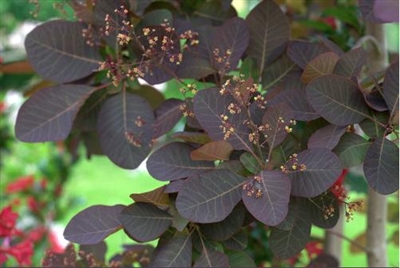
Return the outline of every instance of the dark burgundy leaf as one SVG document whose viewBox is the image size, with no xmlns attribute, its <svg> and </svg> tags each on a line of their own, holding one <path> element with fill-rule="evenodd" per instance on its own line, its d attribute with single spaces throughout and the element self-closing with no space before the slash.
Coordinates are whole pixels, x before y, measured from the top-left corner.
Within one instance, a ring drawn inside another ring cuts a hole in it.
<svg viewBox="0 0 400 268">
<path fill-rule="evenodd" d="M 304 69 L 309 62 L 316 57 L 321 54 L 330 51 L 330 49 L 322 43 L 313 43 L 306 41 L 294 40 L 289 43 L 289 44 L 287 53 L 290 59 L 303 69 Z"/>
<path fill-rule="evenodd" d="M 380 23 L 397 22 L 399 21 L 399 3 L 396 1 L 369 0 L 368 0 L 359 0 L 359 7 L 363 16 L 365 20 L 376 23 Z"/>
<path fill-rule="evenodd" d="M 172 129 L 181 118 L 182 116 L 182 112 L 180 109 L 180 105 L 184 102 L 177 99 L 168 99 L 161 104 L 161 106 L 156 109 L 155 112 L 154 132 L 153 135 L 155 139 L 165 134 Z"/>
<path fill-rule="evenodd" d="M 292 170 L 292 161 L 290 160 L 284 165 L 289 171 L 289 177 L 291 178 L 292 186 L 292 195 L 303 197 L 314 197 L 322 193 L 332 186 L 342 172 L 342 165 L 340 160 L 336 155 L 326 148 L 318 148 L 314 149 L 311 149 L 300 152 L 297 156 L 297 166 L 295 171 Z M 301 164 L 305 164 L 305 170 L 301 171 Z"/>
<path fill-rule="evenodd" d="M 325 47 L 326 47 L 331 51 L 340 56 L 342 56 L 344 53 L 342 49 L 336 44 L 322 35 L 319 35 L 318 38 L 322 43 Z"/>
<path fill-rule="evenodd" d="M 171 181 L 170 183 L 166 185 L 166 187 L 164 191 L 164 193 L 175 193 L 179 192 L 183 185 L 184 181 L 184 179 L 180 179 L 180 180 Z"/>
<path fill-rule="evenodd" d="M 241 229 L 240 231 L 235 234 L 230 238 L 224 241 L 223 242 L 224 246 L 228 248 L 229 249 L 241 251 L 247 247 L 248 243 L 248 235 L 244 229 Z"/>
<path fill-rule="evenodd" d="M 343 216 L 340 211 L 339 202 L 336 196 L 331 192 L 325 194 L 311 199 L 305 199 L 305 205 L 308 210 L 309 214 L 313 224 L 321 228 L 328 229 L 332 228 L 336 225 L 338 221 L 340 216 Z M 334 210 L 333 214 L 327 215 L 327 210 L 331 209 L 332 207 Z"/>
<path fill-rule="evenodd" d="M 388 124 L 390 116 L 388 112 L 377 112 L 371 111 L 371 119 L 369 118 L 365 119 L 358 124 L 361 128 L 370 138 L 381 137 L 385 136 L 386 129 L 386 125 Z"/>
<path fill-rule="evenodd" d="M 311 261 L 307 267 L 310 268 L 330 267 L 339 267 L 339 262 L 336 257 L 333 256 L 325 253 L 319 254 L 316 258 Z"/>
<path fill-rule="evenodd" d="M 306 121 L 313 120 L 321 116 L 317 113 L 316 113 L 310 104 L 306 97 L 306 93 L 305 89 L 292 89 L 288 90 L 285 90 L 271 100 L 270 104 L 279 103 L 284 103 L 288 105 L 291 109 L 293 113 L 293 119 L 298 120 Z"/>
<path fill-rule="evenodd" d="M 298 68 L 294 62 L 285 54 L 284 54 L 272 63 L 265 67 L 262 79 L 263 90 L 267 90 L 271 88 L 272 88 L 283 80 L 288 79 L 288 75 L 291 71 L 295 70 L 299 69 Z"/>
<path fill-rule="evenodd" d="M 379 89 L 376 87 L 372 88 L 371 90 L 365 91 L 364 92 L 363 91 L 365 100 L 369 107 L 370 107 L 376 111 L 387 111 L 388 109 L 387 103 L 386 102 L 383 96 L 382 88 L 379 84 Z"/>
<path fill-rule="evenodd" d="M 100 137 L 100 142 L 104 153 L 117 165 L 123 168 L 129 169 L 133 169 L 139 166 L 149 153 L 151 149 L 151 142 L 153 134 L 153 125 L 154 117 L 152 109 L 146 100 L 137 95 L 122 91 L 122 92 L 106 100 L 100 111 L 98 119 L 98 130 Z"/>
<path fill-rule="evenodd" d="M 343 127 L 334 125 L 328 125 L 318 130 L 314 133 L 313 133 L 308 142 L 308 147 L 309 149 L 318 148 L 322 148 L 333 149 L 338 143 L 340 139 L 345 132 L 347 127 Z"/>
<path fill-rule="evenodd" d="M 72 127 L 73 121 L 79 109 L 94 90 L 96 89 L 90 86 L 78 85 L 61 85 L 42 89 L 29 98 L 22 106 L 19 111 L 17 118 L 15 130 L 17 138 L 22 141 L 29 142 L 33 142 L 56 141 L 65 139 L 68 135 Z"/>
<path fill-rule="evenodd" d="M 147 242 L 155 239 L 162 235 L 168 228 L 172 222 L 172 216 L 168 213 L 164 211 L 159 209 L 155 206 L 149 203 L 134 203 L 123 209 L 119 216 L 119 220 L 122 224 L 124 229 L 132 239 L 141 242 Z"/>
<path fill-rule="evenodd" d="M 391 64 L 386 72 L 383 84 L 383 96 L 391 113 L 391 116 L 395 115 L 398 111 L 399 109 L 399 63 L 398 61 Z"/>
<path fill-rule="evenodd" d="M 64 231 L 64 238 L 72 242 L 85 245 L 90 244 L 96 244 L 104 240 L 109 235 L 121 229 L 121 223 L 118 218 L 119 214 L 126 207 L 122 205 L 109 206 L 99 205 L 95 205 L 83 210 L 73 217 L 67 225 Z"/>
<path fill-rule="evenodd" d="M 167 241 L 163 244 L 158 246 L 156 250 L 155 254 L 152 258 L 151 267 L 191 267 L 192 257 L 192 243 L 191 236 L 183 233 L 179 233 Z"/>
<path fill-rule="evenodd" d="M 171 201 L 171 205 L 168 210 L 168 213 L 172 215 L 173 216 L 172 225 L 177 231 L 182 232 L 186 227 L 189 223 L 189 220 L 186 219 L 180 215 L 176 208 L 175 203 L 174 201 Z"/>
<path fill-rule="evenodd" d="M 200 256 L 196 261 L 193 266 L 194 267 L 228 267 L 229 265 L 229 261 L 228 256 L 221 252 L 210 249 L 207 249 L 205 246 Z"/>
<path fill-rule="evenodd" d="M 57 20 L 46 22 L 38 26 L 31 32 L 27 36 L 25 42 L 25 46 L 29 60 L 36 72 L 44 78 L 61 83 L 70 82 L 87 76 L 97 70 L 100 58 L 97 47 L 92 47 L 86 44 L 86 39 L 82 36 L 83 24 L 76 22 Z"/>
<path fill-rule="evenodd" d="M 363 162 L 367 151 L 371 143 L 358 135 L 353 133 L 345 133 L 341 138 L 338 144 L 333 150 L 334 153 L 337 154 L 343 165 L 347 168 L 359 165 Z"/>
<path fill-rule="evenodd" d="M 245 178 L 236 174 L 229 170 L 216 170 L 201 175 L 199 178 L 188 178 L 179 192 L 176 203 L 177 209 L 182 216 L 192 221 L 200 223 L 212 223 L 224 220 L 232 211 L 241 198 L 241 185 L 245 182 Z"/>
<path fill-rule="evenodd" d="M 333 73 L 343 76 L 350 79 L 358 75 L 366 62 L 366 58 L 367 58 L 365 50 L 363 48 L 359 47 L 359 48 L 354 49 L 341 56 L 340 58 L 337 62 L 335 67 L 333 71 Z"/>
<path fill-rule="evenodd" d="M 250 40 L 247 52 L 248 56 L 253 57 L 257 62 L 261 74 L 264 69 L 284 52 L 287 43 L 290 37 L 290 25 L 285 15 L 277 4 L 273 1 L 262 1 L 254 8 L 251 11 L 245 19 L 250 31 Z"/>
<path fill-rule="evenodd" d="M 218 88 L 210 88 L 208 89 L 203 89 L 197 93 L 194 99 L 194 111 L 197 119 L 201 125 L 208 133 L 211 138 L 216 141 L 225 140 L 232 144 L 235 150 L 239 150 L 244 149 L 249 151 L 252 150 L 248 137 L 249 129 L 243 122 L 248 119 L 243 107 L 240 108 L 243 111 L 233 114 L 229 112 L 228 107 L 231 104 L 241 106 L 234 98 L 231 94 L 221 95 Z M 227 139 L 223 138 L 228 134 L 224 133 L 224 126 L 226 131 L 230 131 L 229 125 L 235 130 Z M 223 116 L 227 116 L 227 120 L 224 120 Z"/>
<path fill-rule="evenodd" d="M 305 246 L 310 239 L 311 227 L 311 222 L 308 215 L 305 211 L 300 209 L 295 212 L 296 214 L 293 220 L 292 227 L 288 230 L 283 230 L 275 228 L 272 228 L 269 238 L 270 247 L 272 251 L 275 256 L 281 259 L 286 259 L 291 257 L 295 255 L 301 251 Z"/>
<path fill-rule="evenodd" d="M 304 69 L 304 71 L 301 78 L 301 82 L 308 83 L 318 77 L 332 73 L 335 67 L 335 66 L 339 59 L 339 56 L 332 52 L 326 52 L 319 55 L 314 58 L 309 62 L 307 64 Z"/>
<path fill-rule="evenodd" d="M 228 255 L 229 259 L 229 267 L 257 267 L 254 262 L 254 261 L 246 252 L 242 251 L 227 251 L 226 254 Z"/>
<path fill-rule="evenodd" d="M 219 160 L 229 160 L 229 156 L 233 150 L 233 148 L 231 144 L 225 141 L 212 141 L 192 151 L 190 155 L 191 159 L 199 161 L 200 160 L 212 161 Z"/>
<path fill-rule="evenodd" d="M 398 177 L 399 171 L 399 148 L 394 142 L 390 141 L 385 138 L 377 138 L 370 147 L 367 151 L 363 167 L 364 173 L 370 187 L 376 191 L 381 194 L 386 195 L 396 192 L 399 188 L 399 181 Z"/>
<path fill-rule="evenodd" d="M 287 127 L 289 128 L 293 125 L 289 122 L 293 119 L 293 114 L 289 106 L 284 103 L 279 103 L 269 107 L 266 111 L 263 117 L 262 122 L 264 126 L 267 126 L 265 131 L 263 131 L 265 139 L 268 143 L 270 150 L 271 150 L 281 143 L 285 138 L 290 131 L 285 129 Z"/>
<path fill-rule="evenodd" d="M 179 179 L 203 173 L 210 170 L 214 167 L 214 163 L 209 161 L 195 161 L 190 158 L 190 153 L 194 148 L 187 144 L 176 142 L 164 146 L 159 149 L 150 156 L 147 162 L 147 168 L 149 172 L 152 176 L 158 180 L 165 181 L 170 181 Z"/>
<path fill-rule="evenodd" d="M 360 91 L 357 86 L 348 80 L 346 78 L 334 75 L 327 75 L 318 78 L 309 83 L 306 90 L 307 97 L 313 109 L 328 121 L 333 124 L 341 126 L 357 123 L 363 120 L 364 118 L 369 117 L 369 110 Z"/>
<path fill-rule="evenodd" d="M 241 229 L 243 224 L 245 214 L 244 205 L 240 204 L 235 207 L 230 215 L 222 221 L 220 222 L 205 224 L 200 225 L 200 231 L 207 237 L 213 240 L 220 241 L 226 240 L 230 238 L 237 232 Z"/>
<path fill-rule="evenodd" d="M 183 59 L 177 70 L 177 76 L 181 78 L 190 78 L 199 79 L 207 76 L 215 72 L 215 71 L 212 66 L 209 59 L 201 57 L 195 53 L 188 51 L 184 51 L 183 55 Z"/>
<path fill-rule="evenodd" d="M 288 177 L 280 171 L 263 171 L 258 175 L 254 176 L 254 178 L 249 179 L 243 188 L 242 197 L 244 203 L 249 212 L 258 220 L 269 226 L 275 226 L 284 220 L 288 211 L 288 206 L 289 202 L 291 185 Z"/>
</svg>

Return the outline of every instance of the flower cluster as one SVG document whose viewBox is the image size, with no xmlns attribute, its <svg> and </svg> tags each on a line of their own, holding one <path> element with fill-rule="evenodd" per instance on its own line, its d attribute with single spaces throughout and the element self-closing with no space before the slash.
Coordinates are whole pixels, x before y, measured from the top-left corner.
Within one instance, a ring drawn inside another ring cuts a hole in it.
<svg viewBox="0 0 400 268">
<path fill-rule="evenodd" d="M 261 182 L 262 178 L 260 175 L 255 175 L 251 181 L 243 185 L 242 189 L 245 191 L 246 191 L 246 195 L 250 197 L 255 196 L 256 198 L 260 198 L 263 195 Z"/>
<path fill-rule="evenodd" d="M 297 156 L 299 156 L 295 153 L 293 153 L 285 164 L 280 166 L 281 171 L 286 174 L 290 173 L 288 172 L 302 171 L 306 171 L 307 168 L 305 164 L 304 163 L 300 163 Z"/>
</svg>

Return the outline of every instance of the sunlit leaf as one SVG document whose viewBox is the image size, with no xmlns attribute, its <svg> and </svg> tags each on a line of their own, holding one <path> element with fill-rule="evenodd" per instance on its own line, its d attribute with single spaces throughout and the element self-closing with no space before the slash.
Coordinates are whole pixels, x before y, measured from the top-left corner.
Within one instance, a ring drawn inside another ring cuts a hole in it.
<svg viewBox="0 0 400 268">
<path fill-rule="evenodd" d="M 232 172 L 229 170 L 216 170 L 201 175 L 199 178 L 190 178 L 186 180 L 182 188 L 179 192 L 176 203 L 177 209 L 182 216 L 195 222 L 204 223 L 209 223 L 218 222 L 224 220 L 232 211 L 241 198 L 241 185 L 245 182 L 245 178 Z"/>
<path fill-rule="evenodd" d="M 290 37 L 290 26 L 286 17 L 278 5 L 273 1 L 262 1 L 250 11 L 246 18 L 246 22 L 250 31 L 250 40 L 247 52 L 248 56 L 253 57 L 257 62 L 261 74 L 266 67 L 266 66 L 282 54 Z"/>
<path fill-rule="evenodd" d="M 322 148 L 333 149 L 338 143 L 341 137 L 345 132 L 346 131 L 346 127 L 342 127 L 333 125 L 328 125 L 316 131 L 309 139 L 308 143 L 308 147 L 309 149 L 316 148 Z"/>
<path fill-rule="evenodd" d="M 230 143 L 223 141 L 213 141 L 211 142 L 206 144 L 192 151 L 190 155 L 193 160 L 204 160 L 208 161 L 221 160 L 229 160 L 229 156 L 233 149 L 232 145 Z"/>
<path fill-rule="evenodd" d="M 124 91 L 106 100 L 101 109 L 98 118 L 98 132 L 100 137 L 100 141 L 103 152 L 117 165 L 123 168 L 129 169 L 133 169 L 139 166 L 149 153 L 151 149 L 151 141 L 153 130 L 152 126 L 154 119 L 153 111 L 147 101 L 137 95 Z"/>
<path fill-rule="evenodd" d="M 166 231 L 172 222 L 172 216 L 168 213 L 164 211 L 149 203 L 135 203 L 123 209 L 120 215 L 119 214 L 119 219 L 123 226 L 124 230 L 128 233 L 130 237 L 137 241 L 141 242 L 145 242 L 153 240 L 157 238 Z"/>
<path fill-rule="evenodd" d="M 288 170 L 290 170 L 288 175 L 291 179 L 292 187 L 292 195 L 303 197 L 314 197 L 322 193 L 332 186 L 342 172 L 342 165 L 340 159 L 328 149 L 324 148 L 317 148 L 303 151 L 297 154 L 297 166 L 295 171 L 292 170 L 292 160 L 289 160 L 285 165 Z M 301 164 L 305 165 L 305 170 L 301 172 Z"/>
<path fill-rule="evenodd" d="M 197 132 L 189 132 L 179 131 L 172 134 L 172 138 L 179 139 L 186 142 L 191 143 L 200 144 L 204 144 L 208 143 L 212 141 L 208 135 L 203 133 Z"/>
<path fill-rule="evenodd" d="M 371 143 L 358 135 L 353 133 L 345 133 L 341 138 L 338 144 L 332 151 L 337 154 L 339 158 L 345 167 L 351 167 L 359 165 L 363 162 L 367 151 Z"/>
<path fill-rule="evenodd" d="M 25 46 L 29 60 L 36 72 L 44 78 L 61 83 L 73 81 L 87 76 L 98 69 L 100 57 L 97 47 L 92 47 L 86 44 L 86 39 L 82 36 L 82 32 L 84 25 L 78 22 L 73 22 L 58 20 L 46 22 L 38 26 L 31 32 L 27 36 L 25 40 Z"/>
<path fill-rule="evenodd" d="M 335 66 L 339 59 L 339 56 L 332 52 L 327 52 L 319 55 L 313 59 L 305 66 L 304 71 L 301 78 L 302 82 L 307 83 L 308 83 L 318 77 L 332 73 L 335 67 Z"/>
<path fill-rule="evenodd" d="M 75 117 L 79 109 L 94 90 L 96 89 L 90 86 L 78 85 L 61 85 L 43 89 L 39 91 L 32 96 L 23 104 L 18 113 L 15 130 L 17 138 L 22 141 L 29 142 L 56 141 L 65 139 L 69 134 Z"/>
<path fill-rule="evenodd" d="M 192 241 L 191 236 L 183 233 L 178 234 L 157 247 L 155 254 L 152 258 L 151 267 L 191 267 L 192 257 Z"/>
<path fill-rule="evenodd" d="M 399 188 L 399 182 L 398 178 L 399 170 L 399 149 L 397 145 L 391 141 L 390 141 L 385 138 L 377 138 L 372 144 L 368 150 L 365 159 L 363 167 L 364 173 L 370 187 L 379 193 L 385 195 L 387 195 L 397 191 Z"/>
<path fill-rule="evenodd" d="M 248 180 L 244 187 L 242 194 L 242 198 L 245 205 L 248 210 L 256 219 L 269 226 L 274 226 L 283 221 L 287 214 L 290 195 L 291 184 L 289 179 L 286 175 L 279 171 L 262 171 L 260 174 Z"/>
<path fill-rule="evenodd" d="M 94 205 L 80 212 L 73 217 L 67 225 L 64 231 L 64 238 L 72 242 L 80 244 L 96 244 L 104 240 L 109 235 L 122 228 L 121 223 L 118 218 L 119 214 L 126 207 L 122 205 L 109 206 L 99 205 Z"/>
<path fill-rule="evenodd" d="M 194 148 L 187 144 L 175 142 L 176 143 L 171 143 L 162 147 L 152 154 L 147 161 L 147 168 L 150 174 L 151 175 L 158 180 L 164 181 L 168 181 L 175 180 L 202 173 L 212 169 L 214 167 L 214 163 L 210 161 L 195 161 L 190 158 L 190 153 Z"/>
<path fill-rule="evenodd" d="M 357 123 L 370 115 L 362 94 L 356 85 L 343 77 L 341 77 L 334 75 L 327 75 L 318 78 L 309 83 L 306 91 L 307 97 L 313 109 L 328 121 L 333 124 L 341 126 Z"/>
<path fill-rule="evenodd" d="M 168 207 L 170 204 L 169 196 L 166 192 L 164 194 L 165 186 L 161 186 L 161 187 L 155 189 L 148 192 L 135 194 L 137 193 L 135 193 L 130 195 L 131 198 L 136 202 L 149 203 L 159 207 Z"/>
</svg>

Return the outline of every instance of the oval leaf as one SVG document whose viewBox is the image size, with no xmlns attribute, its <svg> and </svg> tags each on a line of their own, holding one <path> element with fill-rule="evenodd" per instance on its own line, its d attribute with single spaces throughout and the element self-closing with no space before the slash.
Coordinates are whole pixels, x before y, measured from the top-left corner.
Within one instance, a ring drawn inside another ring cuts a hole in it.
<svg viewBox="0 0 400 268">
<path fill-rule="evenodd" d="M 184 184 L 177 197 L 176 206 L 180 214 L 184 217 L 192 221 L 200 223 L 212 223 L 224 220 L 232 211 L 241 198 L 241 186 L 244 182 L 245 178 L 232 172 L 229 170 L 216 170 L 204 174 L 199 177 L 187 179 Z"/>
<path fill-rule="evenodd" d="M 233 148 L 231 144 L 227 142 L 223 141 L 214 141 L 209 143 L 208 143 L 195 150 L 193 150 L 190 154 L 191 159 L 199 161 L 200 160 L 210 161 L 219 160 L 229 160 L 229 156 L 233 150 Z"/>
<path fill-rule="evenodd" d="M 260 174 L 249 180 L 247 182 L 243 187 L 242 198 L 245 205 L 248 210 L 256 219 L 269 226 L 275 226 L 284 220 L 287 214 L 290 195 L 290 190 L 291 186 L 289 178 L 286 175 L 279 171 L 262 171 Z"/>
<path fill-rule="evenodd" d="M 318 77 L 332 73 L 338 60 L 339 60 L 339 56 L 332 52 L 327 52 L 319 55 L 313 59 L 305 66 L 304 71 L 301 78 L 302 82 L 307 83 L 308 83 Z"/>
<path fill-rule="evenodd" d="M 128 233 L 130 237 L 137 241 L 142 242 L 147 242 L 155 239 L 162 235 L 168 228 L 172 222 L 172 216 L 166 212 L 157 208 L 153 205 L 149 203 L 135 203 L 123 209 L 120 215 L 119 214 L 119 219 L 123 226 L 124 230 Z"/>
<path fill-rule="evenodd" d="M 190 158 L 190 154 L 193 149 L 193 147 L 187 144 L 176 142 L 164 146 L 159 149 L 150 156 L 147 162 L 147 168 L 149 172 L 152 176 L 158 180 L 163 181 L 170 181 L 179 179 L 203 173 L 210 170 L 214 167 L 214 163 L 209 161 L 195 161 Z"/>
<path fill-rule="evenodd" d="M 309 83 L 306 90 L 307 97 L 313 109 L 328 121 L 333 124 L 341 126 L 357 123 L 369 116 L 369 110 L 364 100 L 364 98 L 357 86 L 345 78 L 334 75 L 328 75 L 317 78 Z"/>
<path fill-rule="evenodd" d="M 164 243 L 158 246 L 152 260 L 150 267 L 191 267 L 192 257 L 192 244 L 191 235 L 180 233 L 173 237 Z"/>
<path fill-rule="evenodd" d="M 257 63 L 261 74 L 265 67 L 272 62 L 282 54 L 290 37 L 290 25 L 285 15 L 277 4 L 273 1 L 262 1 L 247 15 L 246 22 L 250 31 L 250 39 L 249 46 L 247 50 L 247 55 L 257 60 Z"/>
<path fill-rule="evenodd" d="M 76 214 L 67 225 L 64 231 L 64 238 L 72 242 L 85 245 L 86 244 L 96 244 L 104 240 L 109 235 L 121 229 L 121 223 L 118 219 L 119 213 L 126 207 L 122 205 L 109 206 L 99 205 L 94 205 Z"/>
<path fill-rule="evenodd" d="M 180 110 L 180 106 L 183 102 L 177 99 L 168 99 L 162 103 L 160 107 L 158 107 L 155 111 L 154 133 L 153 135 L 155 139 L 165 134 L 172 129 L 181 118 L 182 116 L 182 111 Z"/>
<path fill-rule="evenodd" d="M 220 252 L 210 249 L 208 249 L 204 247 L 202 252 L 199 258 L 195 262 L 193 267 L 229 267 L 229 261 L 228 256 Z"/>
<path fill-rule="evenodd" d="M 385 75 L 385 76 L 383 84 L 383 96 L 391 112 L 392 117 L 399 109 L 399 62 L 397 61 L 390 65 Z"/>
<path fill-rule="evenodd" d="M 399 171 L 399 149 L 395 143 L 384 138 L 377 138 L 370 147 L 367 152 L 366 155 L 363 168 L 366 178 L 370 187 L 376 191 L 381 194 L 386 195 L 396 192 L 399 188 L 399 181 L 398 177 Z"/>
<path fill-rule="evenodd" d="M 149 153 L 151 149 L 151 142 L 153 130 L 152 126 L 154 119 L 153 112 L 150 106 L 146 100 L 139 96 L 124 91 L 106 100 L 100 111 L 98 118 L 98 130 L 101 146 L 104 153 L 117 165 L 123 168 L 129 169 L 133 169 L 139 166 Z"/>
<path fill-rule="evenodd" d="M 98 69 L 100 57 L 97 47 L 92 47 L 86 44 L 86 39 L 82 37 L 83 23 L 58 20 L 46 22 L 34 28 L 34 30 L 27 35 L 25 42 L 25 46 L 29 60 L 36 72 L 44 78 L 61 83 L 70 82 L 87 76 Z"/>
<path fill-rule="evenodd" d="M 248 118 L 245 112 L 245 107 L 243 107 L 235 100 L 231 94 L 221 95 L 218 88 L 210 88 L 199 91 L 194 98 L 194 111 L 197 119 L 201 125 L 208 133 L 211 138 L 216 141 L 223 140 L 230 142 L 235 150 L 239 150 L 244 149 L 249 151 L 252 150 L 248 138 L 249 128 L 244 123 Z M 232 115 L 229 111 L 227 107 L 232 104 L 241 107 L 241 111 Z M 224 129 L 229 130 L 231 126 L 233 128 L 234 132 L 226 137 L 227 133 L 224 133 Z M 227 120 L 223 120 L 222 116 L 227 116 Z"/>
<path fill-rule="evenodd" d="M 351 78 L 359 74 L 363 66 L 366 62 L 366 53 L 364 49 L 360 47 L 355 49 L 354 49 L 341 56 L 339 60 L 337 62 L 335 67 L 333 71 L 333 73 L 343 76 L 350 79 Z"/>
<path fill-rule="evenodd" d="M 361 164 L 364 160 L 367 151 L 371 143 L 358 135 L 353 133 L 345 133 L 340 140 L 338 144 L 334 149 L 333 152 L 337 154 L 343 165 L 348 168 L 356 166 Z"/>
<path fill-rule="evenodd" d="M 342 172 L 342 166 L 341 162 L 337 156 L 329 150 L 324 148 L 318 148 L 314 149 L 311 149 L 300 152 L 297 156 L 297 169 L 293 172 L 292 165 L 296 159 L 289 160 L 285 165 L 288 171 L 292 184 L 292 195 L 303 197 L 314 197 L 322 193 L 332 186 Z M 305 164 L 305 170 L 301 171 L 299 165 Z"/>
<path fill-rule="evenodd" d="M 309 149 L 316 148 L 322 148 L 333 149 L 338 143 L 341 137 L 345 132 L 346 131 L 346 127 L 342 127 L 333 125 L 329 125 L 319 129 L 314 133 L 313 133 L 308 142 L 308 147 Z"/>
<path fill-rule="evenodd" d="M 135 194 L 131 194 L 130 197 L 136 202 L 138 202 L 149 203 L 162 208 L 165 207 L 169 207 L 170 203 L 169 196 L 168 194 L 164 192 L 166 186 L 165 185 L 151 191 L 143 193 Z"/>
<path fill-rule="evenodd" d="M 15 130 L 17 138 L 22 141 L 29 142 L 33 142 L 56 141 L 65 139 L 68 135 L 72 127 L 73 121 L 83 103 L 96 88 L 82 85 L 61 85 L 43 89 L 37 92 L 24 103 L 20 109 L 17 118 Z"/>
</svg>

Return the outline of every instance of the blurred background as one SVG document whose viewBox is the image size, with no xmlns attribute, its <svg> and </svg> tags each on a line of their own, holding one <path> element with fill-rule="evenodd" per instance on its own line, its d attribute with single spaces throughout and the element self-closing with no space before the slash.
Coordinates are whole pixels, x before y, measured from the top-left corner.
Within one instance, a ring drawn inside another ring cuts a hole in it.
<svg viewBox="0 0 400 268">
<path fill-rule="evenodd" d="M 12 231 L 4 225 L 6 221 L 23 234 L 15 251 L 7 251 L 10 241 L 0 236 L 0 255 L 0 263 L 5 267 L 21 264 L 38 266 L 46 248 L 61 252 L 68 242 L 63 239 L 62 233 L 69 220 L 76 214 L 83 209 L 96 204 L 110 205 L 131 203 L 130 194 L 149 191 L 163 184 L 148 175 L 144 163 L 135 171 L 122 170 L 102 156 L 93 156 L 87 160 L 84 148 L 75 144 L 73 139 L 56 143 L 29 144 L 18 141 L 14 136 L 14 127 L 17 111 L 27 96 L 45 86 L 47 82 L 40 79 L 25 61 L 24 38 L 34 27 L 44 21 L 55 18 L 72 19 L 72 13 L 64 1 L 46 0 L 39 1 L 19 0 L 0 0 L 0 64 L 19 62 L 0 71 L 0 187 L 1 191 L 0 204 L 0 223 L 0 235 Z M 356 1 L 345 1 L 315 0 L 321 11 L 301 21 L 292 22 L 292 36 L 298 38 L 306 37 L 310 30 L 325 35 L 347 50 L 357 41 L 351 31 L 362 31 L 362 27 L 351 12 Z M 360 249 L 365 243 L 366 218 L 365 211 L 355 212 L 353 221 L 343 223 L 344 228 L 343 235 L 354 242 L 343 239 L 342 249 L 343 255 L 342 266 L 367 266 L 365 253 Z M 389 197 L 389 213 L 387 221 L 388 256 L 390 266 L 399 266 L 399 205 L 397 192 Z M 386 24 L 388 48 L 391 55 L 399 55 L 399 23 Z M 121 251 L 120 245 L 132 242 L 122 231 L 106 239 L 109 257 Z M 295 14 L 301 14 L 306 12 L 308 0 L 279 0 L 279 2 Z M 366 199 L 367 184 L 347 185 L 351 201 Z M 245 17 L 258 0 L 234 0 L 233 4 L 241 17 Z M 182 98 L 174 82 L 169 82 L 158 87 L 166 93 L 166 97 Z M 315 227 L 312 233 L 316 241 L 323 239 L 324 231 Z M 350 170 L 347 176 L 363 176 L 356 170 Z M 301 253 L 300 258 L 311 252 L 318 253 L 319 248 Z"/>
</svg>

